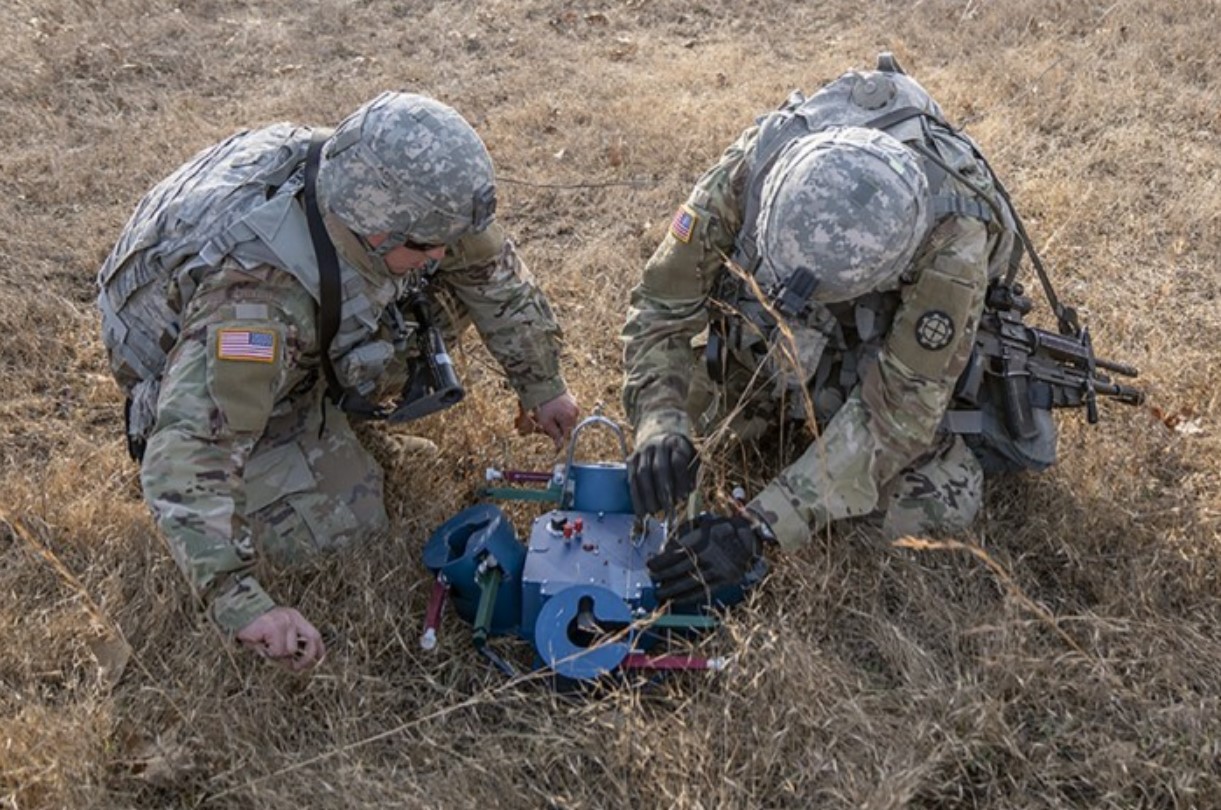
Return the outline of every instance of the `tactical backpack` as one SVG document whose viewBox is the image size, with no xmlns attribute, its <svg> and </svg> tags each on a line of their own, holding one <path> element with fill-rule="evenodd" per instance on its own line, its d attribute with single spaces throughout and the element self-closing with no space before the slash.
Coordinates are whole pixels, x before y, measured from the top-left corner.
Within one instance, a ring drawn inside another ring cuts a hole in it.
<svg viewBox="0 0 1221 810">
<path fill-rule="evenodd" d="M 126 394 L 128 451 L 137 459 L 154 424 L 161 377 L 180 330 L 179 317 L 205 275 L 231 259 L 246 267 L 271 264 L 293 275 L 318 302 L 325 297 L 322 344 L 332 348 L 322 356 L 329 380 L 335 378 L 329 362 L 335 356 L 346 386 L 357 369 L 379 369 L 395 354 L 392 344 L 369 340 L 398 291 L 390 278 L 378 283 L 331 262 L 332 278 L 325 296 L 313 239 L 297 195 L 303 190 L 305 160 L 313 131 L 279 123 L 260 130 L 240 132 L 198 154 L 144 195 L 98 275 L 102 331 L 113 375 Z"/>
<path fill-rule="evenodd" d="M 178 315 L 193 293 L 201 274 L 213 268 L 239 246 L 230 226 L 280 192 L 292 196 L 300 187 L 299 176 L 287 187 L 286 183 L 303 161 L 310 131 L 281 124 L 260 130 L 240 132 L 202 151 L 154 187 L 139 203 L 97 276 L 104 342 L 116 380 L 129 396 L 141 382 L 159 377 L 165 365 L 166 353 L 178 339 Z"/>
</svg>

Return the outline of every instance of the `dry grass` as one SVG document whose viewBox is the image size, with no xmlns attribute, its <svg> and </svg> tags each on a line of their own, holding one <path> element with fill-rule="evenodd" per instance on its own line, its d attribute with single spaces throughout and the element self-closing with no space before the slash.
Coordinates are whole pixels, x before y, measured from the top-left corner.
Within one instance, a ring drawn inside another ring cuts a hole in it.
<svg viewBox="0 0 1221 810">
<path fill-rule="evenodd" d="M 0 325 L 6 334 L 0 364 L 0 808 L 534 807 L 1209 808 L 1221 805 L 1221 587 L 1219 583 L 1221 136 L 1217 3 L 950 0 L 827 2 L 472 0 L 172 2 L 165 0 L 7 0 L 0 16 Z M 567 700 L 531 681 L 507 684 L 475 655 L 452 620 L 438 655 L 421 654 L 415 640 L 428 588 L 417 552 L 429 529 L 467 502 L 488 463 L 541 468 L 553 460 L 539 443 L 509 436 L 513 406 L 479 346 L 467 346 L 465 364 L 471 395 L 461 408 L 418 426 L 445 449 L 431 470 L 395 461 L 383 436 L 369 438 L 391 467 L 395 536 L 273 577 L 276 591 L 323 625 L 331 656 L 311 678 L 290 677 L 224 648 L 188 604 L 186 589 L 152 529 L 120 441 L 120 397 L 106 374 L 92 302 L 94 272 L 140 194 L 191 153 L 241 126 L 286 119 L 329 124 L 384 87 L 418 88 L 456 105 L 483 133 L 503 175 L 501 211 L 565 321 L 570 381 L 582 400 L 618 414 L 618 331 L 631 283 L 691 182 L 754 115 L 776 105 L 793 86 L 809 88 L 890 48 L 990 150 L 1068 298 L 1083 305 L 1103 350 L 1142 367 L 1153 408 L 1107 411 L 1097 428 L 1065 418 L 1059 468 L 989 492 L 987 519 L 971 547 L 887 549 L 858 529 L 841 531 L 778 563 L 767 587 L 705 648 L 738 657 L 730 671 Z"/>
</svg>

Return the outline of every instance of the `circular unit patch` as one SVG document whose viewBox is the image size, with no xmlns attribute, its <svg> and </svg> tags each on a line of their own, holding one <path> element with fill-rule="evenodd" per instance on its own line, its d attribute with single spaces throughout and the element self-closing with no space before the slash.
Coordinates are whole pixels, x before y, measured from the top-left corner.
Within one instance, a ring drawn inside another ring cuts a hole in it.
<svg viewBox="0 0 1221 810">
<path fill-rule="evenodd" d="M 920 316 L 915 325 L 915 336 L 919 345 L 925 349 L 932 351 L 937 351 L 943 349 L 951 343 L 955 335 L 956 329 L 950 314 L 940 310 L 929 310 Z"/>
</svg>

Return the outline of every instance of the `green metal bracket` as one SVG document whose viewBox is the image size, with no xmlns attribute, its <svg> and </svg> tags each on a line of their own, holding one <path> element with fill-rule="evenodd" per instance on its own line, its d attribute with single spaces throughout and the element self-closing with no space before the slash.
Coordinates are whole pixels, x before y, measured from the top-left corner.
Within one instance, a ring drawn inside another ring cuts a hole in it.
<svg viewBox="0 0 1221 810">
<path fill-rule="evenodd" d="M 558 488 L 549 488 L 545 490 L 535 490 L 511 487 L 485 487 L 480 492 L 481 497 L 491 498 L 501 500 L 509 500 L 554 503 L 559 503 L 563 496 Z"/>
<path fill-rule="evenodd" d="M 498 564 L 492 564 L 476 575 L 476 582 L 481 590 L 480 597 L 476 612 L 473 635 L 475 646 L 482 647 L 486 643 L 490 630 L 494 606 L 503 577 L 504 573 Z"/>
<path fill-rule="evenodd" d="M 678 614 L 669 613 L 657 617 L 649 626 L 655 629 L 691 629 L 708 630 L 718 628 L 719 620 L 714 616 Z"/>
</svg>

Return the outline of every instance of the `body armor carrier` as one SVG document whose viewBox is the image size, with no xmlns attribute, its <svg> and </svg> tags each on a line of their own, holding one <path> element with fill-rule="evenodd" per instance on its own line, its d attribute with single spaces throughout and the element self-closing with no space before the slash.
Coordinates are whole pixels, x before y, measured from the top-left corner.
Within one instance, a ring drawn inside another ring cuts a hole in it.
<svg viewBox="0 0 1221 810">
<path fill-rule="evenodd" d="M 817 420 L 824 423 L 838 408 L 859 379 L 863 368 L 875 359 L 898 306 L 899 289 L 878 290 L 848 303 L 825 305 L 810 299 L 811 290 L 787 290 L 759 258 L 757 243 L 757 223 L 765 178 L 784 150 L 797 139 L 827 129 L 850 126 L 881 129 L 916 153 L 927 177 L 934 210 L 933 229 L 948 216 L 968 216 L 985 222 L 994 241 L 987 274 L 998 279 L 1020 260 L 1022 247 L 1016 238 L 1015 219 L 1006 199 L 991 192 L 998 185 L 974 141 L 948 125 L 940 108 L 923 87 L 902 72 L 891 56 L 882 54 L 876 71 L 847 73 L 808 98 L 795 91 L 780 109 L 758 119 L 759 132 L 745 187 L 743 225 L 734 244 L 733 264 L 751 276 L 770 302 L 765 307 L 736 273 L 723 271 L 715 298 L 740 313 L 755 327 L 743 330 L 724 317 L 711 326 L 709 372 L 719 382 L 716 368 L 725 360 L 720 354 L 726 349 L 751 368 L 775 337 L 776 325 L 769 307 L 784 316 L 794 340 L 801 369 L 772 367 L 778 386 L 793 391 L 805 388 L 813 393 Z M 803 419 L 802 397 L 790 396 L 793 418 Z"/>
<path fill-rule="evenodd" d="M 303 185 L 303 164 L 311 136 L 310 129 L 279 124 L 258 130 L 241 132 L 203 151 L 155 186 L 140 202 L 98 275 L 103 337 L 114 376 L 128 397 L 129 438 L 143 438 L 152 428 L 161 378 L 168 352 L 178 339 L 181 314 L 203 277 L 230 259 L 245 267 L 271 265 L 292 274 L 317 302 L 320 297 L 319 272 L 305 216 L 296 198 Z M 367 391 L 393 353 L 393 345 L 371 339 L 386 308 L 396 297 L 396 285 L 390 277 L 376 283 L 343 261 L 340 266 L 342 318 L 329 352 L 344 385 Z"/>
</svg>

